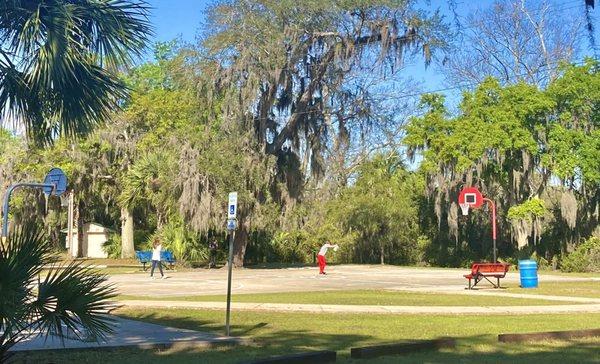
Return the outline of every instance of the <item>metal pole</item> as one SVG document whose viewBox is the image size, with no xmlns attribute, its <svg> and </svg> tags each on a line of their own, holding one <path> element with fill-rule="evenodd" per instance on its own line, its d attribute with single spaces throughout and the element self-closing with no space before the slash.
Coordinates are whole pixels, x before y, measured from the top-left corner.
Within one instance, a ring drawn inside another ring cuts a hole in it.
<svg viewBox="0 0 600 364">
<path fill-rule="evenodd" d="M 4 242 L 8 234 L 8 222 L 9 206 L 10 196 L 16 187 L 16 185 L 12 185 L 14 186 L 9 187 L 4 197 L 3 210 L 2 237 L 2 242 Z"/>
<path fill-rule="evenodd" d="M 227 295 L 226 318 L 226 336 L 230 336 L 230 317 L 231 295 L 232 274 L 233 258 L 233 250 L 234 242 L 235 230 L 232 230 L 230 234 L 229 250 L 228 263 L 228 280 Z"/>
<path fill-rule="evenodd" d="M 484 201 L 488 202 L 491 206 L 492 210 L 492 227 L 493 249 L 493 260 L 495 264 L 497 261 L 497 250 L 496 246 L 497 246 L 496 242 L 497 243 L 496 212 L 496 208 L 495 204 L 492 200 L 485 198 L 484 197 Z"/>
<path fill-rule="evenodd" d="M 73 191 L 69 191 L 68 204 L 68 210 L 67 243 L 67 249 L 68 247 L 70 253 L 72 253 L 73 235 L 72 237 L 73 231 L 73 218 L 74 216 L 73 211 L 74 205 L 74 201 L 73 199 L 74 195 Z"/>
</svg>

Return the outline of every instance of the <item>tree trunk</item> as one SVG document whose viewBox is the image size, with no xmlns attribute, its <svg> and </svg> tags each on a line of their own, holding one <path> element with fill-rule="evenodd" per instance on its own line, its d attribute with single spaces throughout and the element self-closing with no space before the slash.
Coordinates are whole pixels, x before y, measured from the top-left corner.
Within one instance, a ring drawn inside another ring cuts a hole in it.
<svg viewBox="0 0 600 364">
<path fill-rule="evenodd" d="M 51 230 L 51 235 L 50 233 L 51 239 L 54 243 L 55 243 L 56 247 L 60 249 L 64 248 L 61 243 L 60 238 L 60 233 L 61 227 L 59 224 L 55 224 Z"/>
<path fill-rule="evenodd" d="M 386 264 L 384 262 L 384 245 L 383 240 L 380 244 L 380 264 L 382 265 Z"/>
<path fill-rule="evenodd" d="M 134 235 L 134 229 L 133 214 L 131 210 L 127 208 L 121 208 L 121 245 L 122 243 L 121 252 L 121 258 L 132 258 L 135 256 Z"/>
<path fill-rule="evenodd" d="M 83 257 L 84 232 L 84 227 L 83 212 L 82 214 L 83 208 L 83 204 L 81 200 L 82 199 L 78 199 L 76 211 L 77 219 L 77 243 L 78 245 L 76 258 Z"/>
<path fill-rule="evenodd" d="M 233 254 L 233 267 L 243 267 L 244 263 L 244 258 L 249 236 L 248 231 L 248 227 L 246 223 L 241 220 L 235 235 L 234 241 Z"/>
</svg>

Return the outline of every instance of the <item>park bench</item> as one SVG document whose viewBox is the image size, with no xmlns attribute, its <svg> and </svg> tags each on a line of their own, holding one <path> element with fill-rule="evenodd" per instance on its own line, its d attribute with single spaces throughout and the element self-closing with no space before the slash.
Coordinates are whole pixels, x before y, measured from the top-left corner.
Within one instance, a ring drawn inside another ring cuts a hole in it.
<svg viewBox="0 0 600 364">
<path fill-rule="evenodd" d="M 469 284 L 468 289 L 472 289 L 480 282 L 484 279 L 486 280 L 494 286 L 494 288 L 500 288 L 500 279 L 504 278 L 511 264 L 500 263 L 476 262 L 472 264 L 471 273 L 463 276 L 468 280 Z M 496 284 L 489 278 L 496 278 L 497 282 Z M 472 279 L 475 284 L 471 284 Z"/>
<path fill-rule="evenodd" d="M 152 251 L 136 251 L 135 253 L 138 260 L 143 266 L 143 270 L 146 271 L 147 269 L 146 264 L 150 264 L 152 260 Z M 161 251 L 161 265 L 167 263 L 169 269 L 173 269 L 174 264 L 176 260 L 172 252 L 170 251 Z M 167 268 L 166 264 L 164 268 Z"/>
</svg>

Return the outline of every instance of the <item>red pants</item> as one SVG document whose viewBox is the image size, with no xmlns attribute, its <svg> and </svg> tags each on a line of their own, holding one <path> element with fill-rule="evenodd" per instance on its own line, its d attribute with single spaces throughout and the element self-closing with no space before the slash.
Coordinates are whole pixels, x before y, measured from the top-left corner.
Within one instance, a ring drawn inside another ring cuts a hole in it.
<svg viewBox="0 0 600 364">
<path fill-rule="evenodd" d="M 324 270 L 326 266 L 326 261 L 325 256 L 321 255 L 317 255 L 320 272 L 320 273 L 324 273 Z"/>
</svg>

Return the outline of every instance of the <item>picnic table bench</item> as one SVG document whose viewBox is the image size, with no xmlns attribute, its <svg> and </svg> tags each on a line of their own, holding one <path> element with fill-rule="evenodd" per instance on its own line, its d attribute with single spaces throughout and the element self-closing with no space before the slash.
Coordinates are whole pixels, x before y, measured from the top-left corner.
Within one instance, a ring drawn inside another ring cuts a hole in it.
<svg viewBox="0 0 600 364">
<path fill-rule="evenodd" d="M 170 251 L 161 251 L 161 264 L 166 268 L 173 269 L 174 264 L 176 260 L 172 252 Z M 146 264 L 151 263 L 152 259 L 152 251 L 135 251 L 136 256 L 138 260 L 143 266 L 143 271 L 147 270 Z M 164 264 L 168 262 L 168 266 Z"/>
<path fill-rule="evenodd" d="M 511 264 L 501 263 L 480 262 L 476 262 L 472 264 L 471 273 L 463 276 L 467 279 L 469 283 L 468 289 L 472 289 L 480 282 L 484 279 L 486 280 L 494 286 L 494 288 L 500 288 L 500 279 L 504 278 Z M 488 278 L 496 278 L 497 283 L 495 283 Z M 475 284 L 471 284 L 472 279 Z"/>
</svg>

